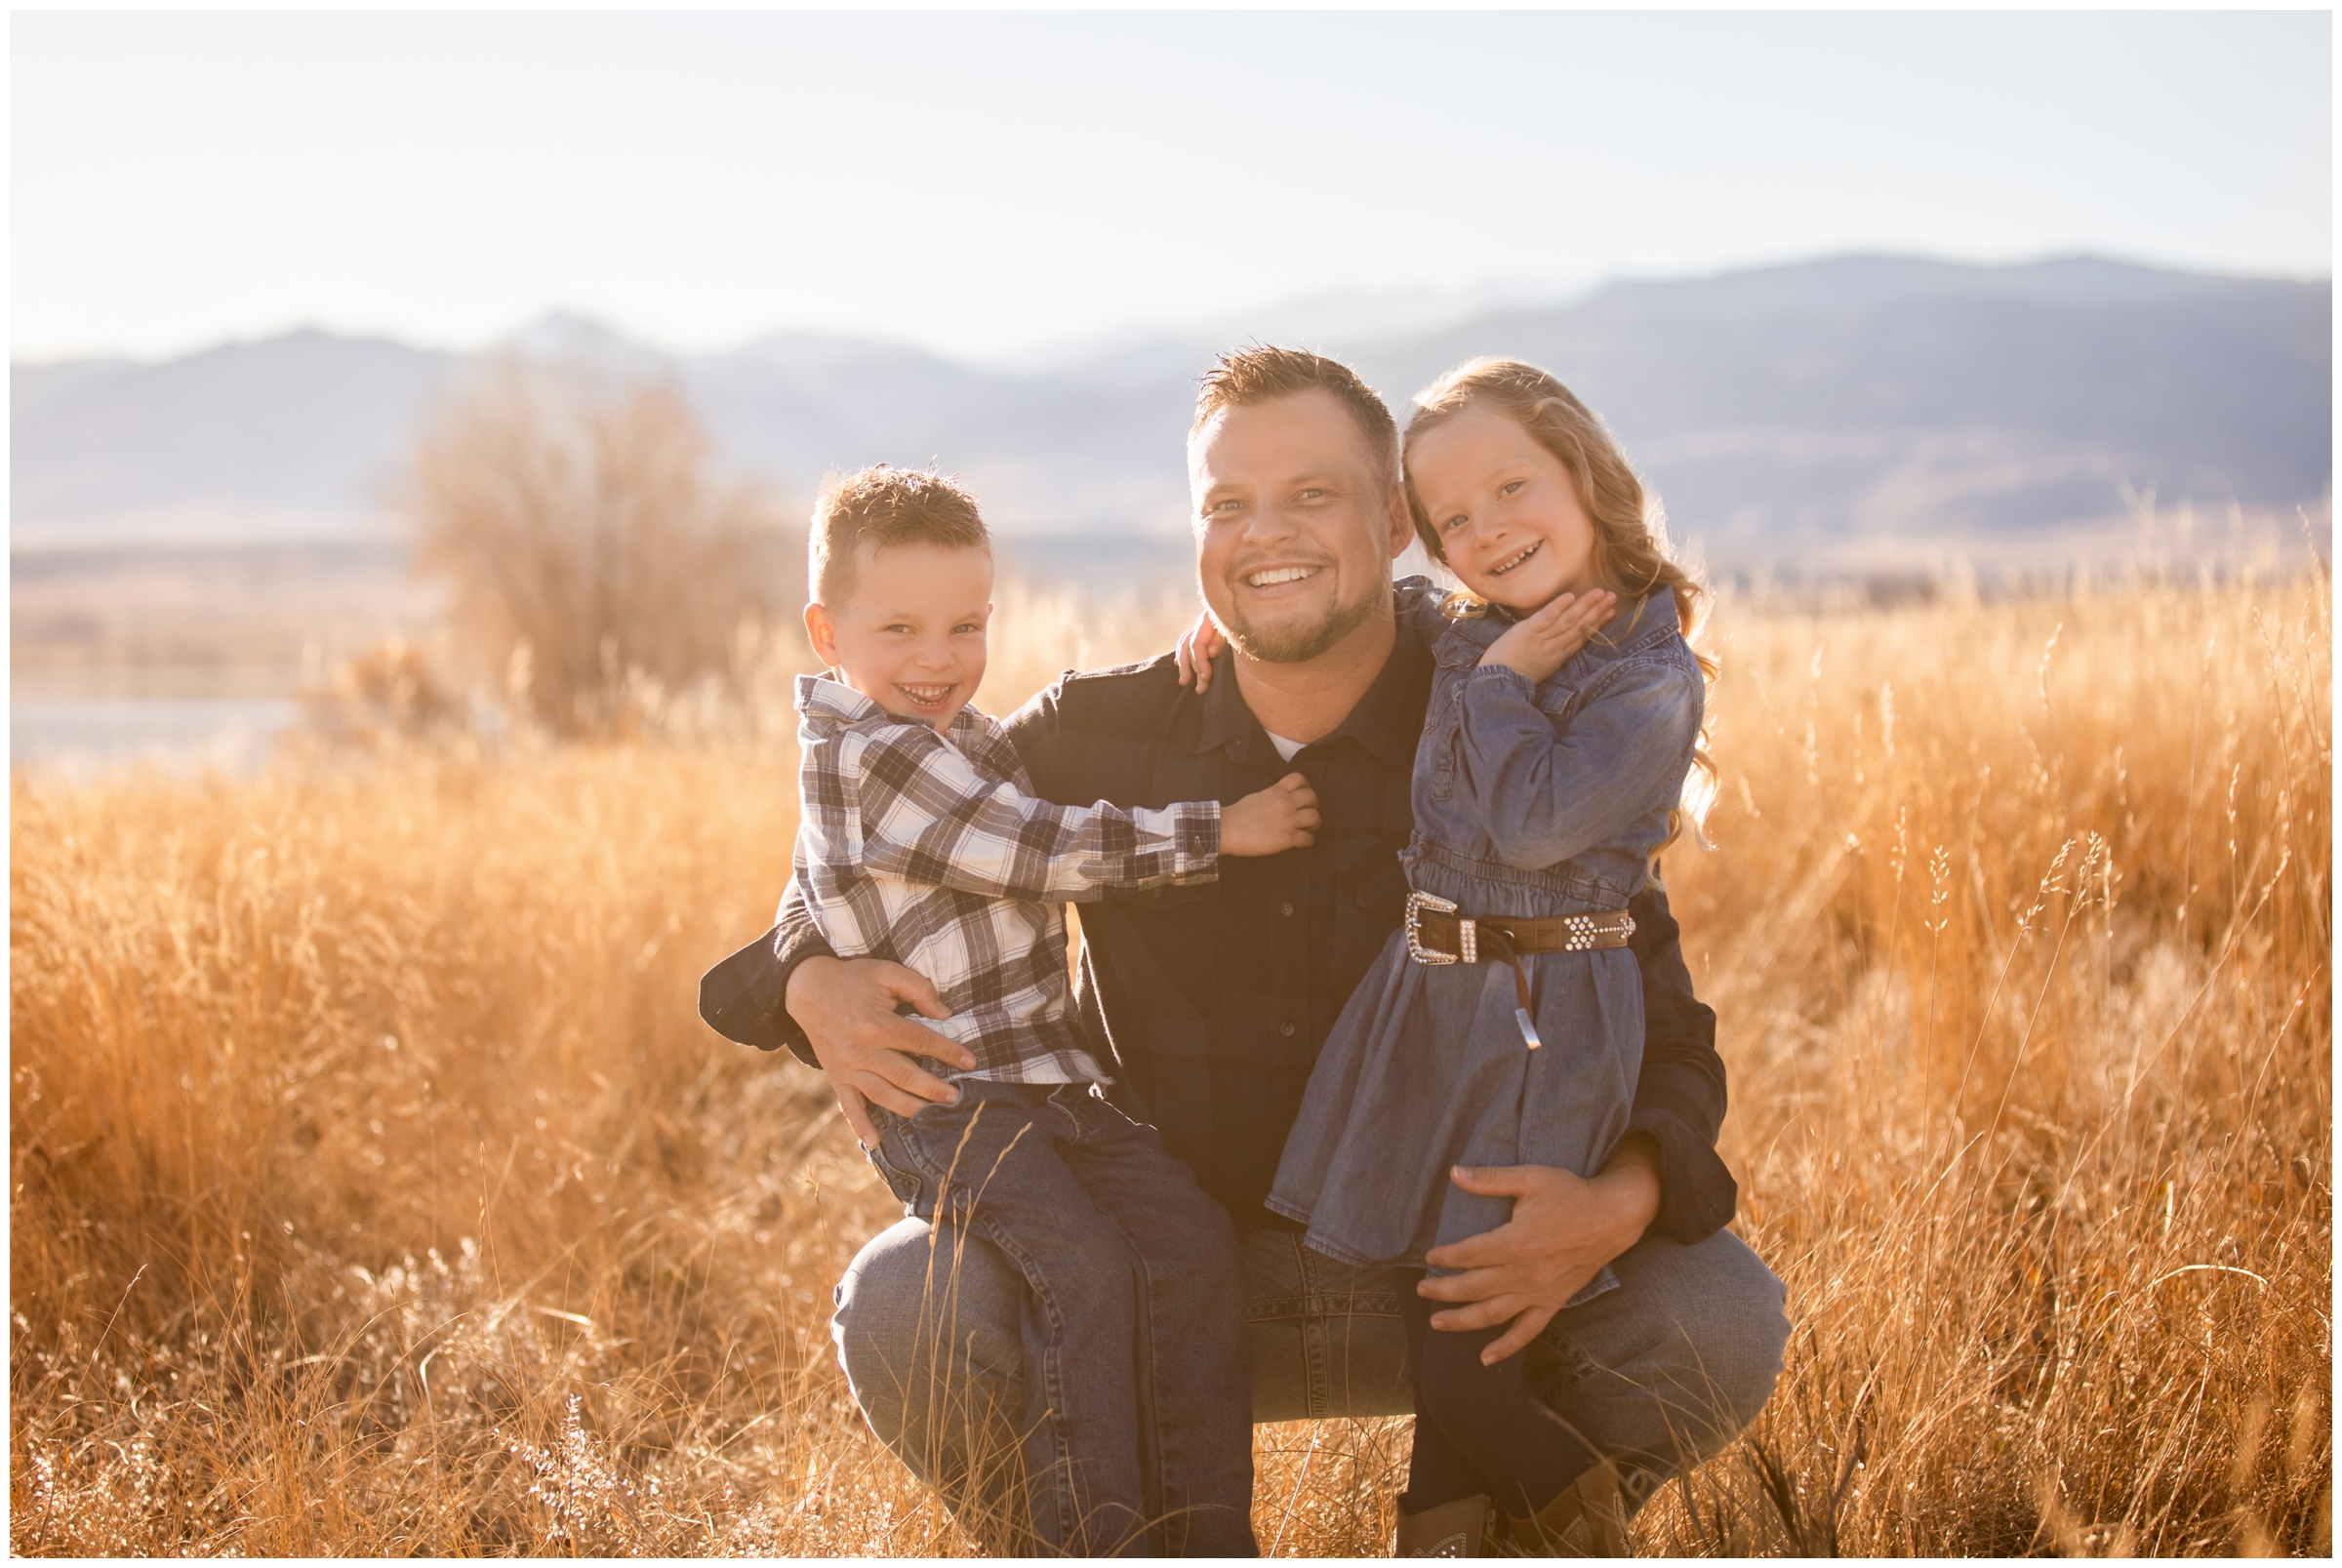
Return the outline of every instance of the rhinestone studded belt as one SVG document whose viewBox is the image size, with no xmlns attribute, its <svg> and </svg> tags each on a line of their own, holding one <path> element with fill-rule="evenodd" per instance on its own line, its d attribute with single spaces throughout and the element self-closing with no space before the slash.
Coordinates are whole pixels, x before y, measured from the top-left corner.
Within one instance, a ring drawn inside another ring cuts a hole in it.
<svg viewBox="0 0 2342 1568">
<path fill-rule="evenodd" d="M 1529 1050 L 1541 1046 L 1531 1014 L 1531 992 L 1519 957 L 1524 954 L 1576 952 L 1627 946 L 1635 928 L 1632 917 L 1624 910 L 1601 914 L 1535 918 L 1462 916 L 1453 903 L 1419 892 L 1411 893 L 1406 905 L 1405 932 L 1409 954 L 1427 966 L 1498 960 L 1512 969 L 1516 985 L 1516 1021 Z"/>
</svg>

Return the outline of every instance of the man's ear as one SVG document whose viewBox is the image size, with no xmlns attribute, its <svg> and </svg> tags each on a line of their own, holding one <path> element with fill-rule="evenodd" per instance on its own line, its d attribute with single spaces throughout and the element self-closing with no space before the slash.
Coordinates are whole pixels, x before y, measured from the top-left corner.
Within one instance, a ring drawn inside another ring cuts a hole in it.
<svg viewBox="0 0 2342 1568">
<path fill-rule="evenodd" d="M 1389 554 L 1393 560 L 1404 552 L 1414 538 L 1413 521 L 1404 484 L 1392 486 L 1388 496 Z"/>
<path fill-rule="evenodd" d="M 837 663 L 836 643 L 833 624 L 825 607 L 817 602 L 809 602 L 804 607 L 804 620 L 809 641 L 817 658 L 827 666 L 834 666 Z"/>
</svg>

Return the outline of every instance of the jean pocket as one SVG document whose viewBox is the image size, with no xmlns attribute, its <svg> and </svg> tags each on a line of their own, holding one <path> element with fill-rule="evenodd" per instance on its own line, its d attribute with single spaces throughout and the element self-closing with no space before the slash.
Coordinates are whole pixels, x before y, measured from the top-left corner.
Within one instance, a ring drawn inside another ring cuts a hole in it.
<svg viewBox="0 0 2342 1568">
<path fill-rule="evenodd" d="M 867 1156 L 895 1198 L 904 1204 L 906 1215 L 917 1215 L 925 1186 L 898 1147 L 891 1155 L 887 1147 L 895 1135 L 883 1130 L 877 1144 L 866 1149 Z"/>
</svg>

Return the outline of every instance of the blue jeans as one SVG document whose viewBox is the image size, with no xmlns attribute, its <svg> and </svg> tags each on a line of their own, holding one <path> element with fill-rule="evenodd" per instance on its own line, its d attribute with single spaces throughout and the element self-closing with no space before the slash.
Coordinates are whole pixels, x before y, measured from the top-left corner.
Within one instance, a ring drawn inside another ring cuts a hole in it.
<svg viewBox="0 0 2342 1568">
<path fill-rule="evenodd" d="M 943 1310 L 914 1329 L 904 1364 L 949 1381 L 960 1341 L 958 1279 L 962 1248 L 972 1245 L 1013 1266 L 1012 1305 L 987 1301 L 982 1312 L 993 1333 L 1012 1321 L 1025 1376 L 1016 1401 L 977 1413 L 997 1439 L 1013 1428 L 1021 1480 L 976 1446 L 993 1535 L 1031 1551 L 1068 1554 L 1252 1555 L 1250 1403 L 1243 1280 L 1232 1226 L 1151 1128 L 1133 1122 L 1087 1084 L 1030 1085 L 961 1079 L 957 1104 L 929 1106 L 909 1119 L 871 1107 L 881 1138 L 872 1161 L 926 1233 L 952 1235 L 952 1247 L 918 1260 L 911 1289 Z"/>
<path fill-rule="evenodd" d="M 1529 1387 L 1619 1466 L 1630 1507 L 1640 1507 L 1663 1481 L 1719 1452 L 1753 1421 L 1774 1388 L 1790 1329 L 1782 1283 L 1739 1238 L 1724 1230 L 1689 1247 L 1654 1233 L 1614 1261 L 1620 1287 L 1560 1312 L 1523 1353 Z M 992 1526 L 1001 1516 L 999 1467 L 987 1462 L 1013 1429 L 1006 1417 L 1022 1407 L 1027 1359 L 1019 1335 L 1021 1281 L 1003 1253 L 982 1239 L 909 1218 L 866 1243 L 837 1288 L 833 1335 L 856 1400 L 876 1436 L 942 1499 L 989 1550 L 1013 1554 L 1018 1544 Z M 1255 1421 L 1406 1415 L 1414 1409 L 1399 1299 L 1418 1275 L 1405 1267 L 1357 1269 L 1303 1248 L 1299 1232 L 1264 1227 L 1239 1233 L 1251 1348 L 1252 1411 Z"/>
</svg>

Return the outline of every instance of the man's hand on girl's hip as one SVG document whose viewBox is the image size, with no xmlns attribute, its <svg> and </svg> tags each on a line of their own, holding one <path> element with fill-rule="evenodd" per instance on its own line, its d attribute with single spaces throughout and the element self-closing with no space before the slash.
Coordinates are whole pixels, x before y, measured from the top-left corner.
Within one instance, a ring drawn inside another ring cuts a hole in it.
<svg viewBox="0 0 2342 1568">
<path fill-rule="evenodd" d="M 1645 1136 L 1629 1138 L 1593 1181 L 1555 1167 L 1525 1166 L 1453 1170 L 1450 1180 L 1468 1191 L 1514 1198 L 1512 1220 L 1492 1230 L 1431 1251 L 1427 1261 L 1453 1273 L 1428 1277 L 1417 1287 L 1421 1296 L 1459 1306 L 1433 1315 L 1432 1327 L 1445 1332 L 1471 1332 L 1510 1321 L 1512 1327 L 1483 1350 L 1483 1363 L 1492 1364 L 1523 1348 L 1596 1272 L 1640 1240 L 1659 1210 L 1658 1156 Z"/>
</svg>

